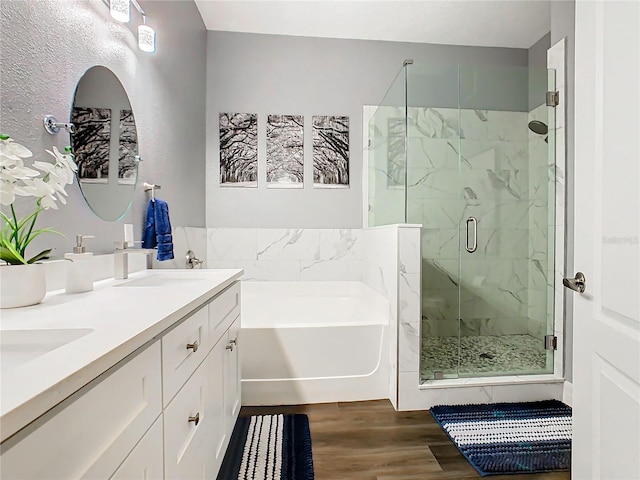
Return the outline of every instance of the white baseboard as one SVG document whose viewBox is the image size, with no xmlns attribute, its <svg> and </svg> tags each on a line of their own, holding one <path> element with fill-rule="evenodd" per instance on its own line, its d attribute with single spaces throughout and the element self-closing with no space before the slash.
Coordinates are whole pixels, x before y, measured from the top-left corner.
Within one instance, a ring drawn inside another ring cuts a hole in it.
<svg viewBox="0 0 640 480">
<path fill-rule="evenodd" d="M 573 386 L 571 382 L 564 381 L 564 385 L 563 394 L 563 400 L 562 398 L 563 403 L 564 403 L 569 406 L 572 407 L 573 394 Z"/>
</svg>

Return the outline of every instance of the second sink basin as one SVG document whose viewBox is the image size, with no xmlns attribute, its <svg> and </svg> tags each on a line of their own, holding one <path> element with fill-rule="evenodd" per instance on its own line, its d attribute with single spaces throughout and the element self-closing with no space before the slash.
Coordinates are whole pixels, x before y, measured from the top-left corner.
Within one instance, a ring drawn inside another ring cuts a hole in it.
<svg viewBox="0 0 640 480">
<path fill-rule="evenodd" d="M 94 331 L 93 329 L 83 328 L 66 329 L 0 330 L 0 359 L 1 373 L 8 372 L 16 367 L 76 340 Z"/>
</svg>

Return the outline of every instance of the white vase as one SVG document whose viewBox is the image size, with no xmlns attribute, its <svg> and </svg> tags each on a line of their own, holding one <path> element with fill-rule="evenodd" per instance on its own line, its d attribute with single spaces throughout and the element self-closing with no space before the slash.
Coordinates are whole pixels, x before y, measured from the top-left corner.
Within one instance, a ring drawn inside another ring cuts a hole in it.
<svg viewBox="0 0 640 480">
<path fill-rule="evenodd" d="M 46 289 L 45 270 L 43 264 L 30 264 L 28 265 L 4 265 L 0 266 L 0 308 L 14 308 L 32 305 L 40 303 L 46 294 Z"/>
</svg>

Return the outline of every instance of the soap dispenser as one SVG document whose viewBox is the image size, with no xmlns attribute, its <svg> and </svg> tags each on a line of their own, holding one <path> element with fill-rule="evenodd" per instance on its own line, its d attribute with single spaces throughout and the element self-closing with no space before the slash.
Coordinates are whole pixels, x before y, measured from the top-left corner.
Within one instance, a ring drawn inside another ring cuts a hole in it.
<svg viewBox="0 0 640 480">
<path fill-rule="evenodd" d="M 79 293 L 93 291 L 93 253 L 87 252 L 82 240 L 93 238 L 95 236 L 83 235 L 76 235 L 76 244 L 73 249 L 73 253 L 68 253 L 64 255 L 65 259 L 69 260 L 67 270 L 66 293 Z"/>
</svg>

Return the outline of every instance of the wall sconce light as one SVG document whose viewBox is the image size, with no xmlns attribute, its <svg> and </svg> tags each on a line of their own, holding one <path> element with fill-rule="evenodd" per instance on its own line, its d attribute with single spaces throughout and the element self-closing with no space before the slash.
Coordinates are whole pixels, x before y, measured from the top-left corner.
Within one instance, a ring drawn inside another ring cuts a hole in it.
<svg viewBox="0 0 640 480">
<path fill-rule="evenodd" d="M 141 51 L 150 53 L 155 52 L 155 31 L 150 27 L 146 25 L 146 15 L 143 14 L 143 24 L 138 26 L 138 45 Z"/>
<path fill-rule="evenodd" d="M 110 0 L 110 13 L 112 17 L 116 20 L 124 23 L 129 22 L 130 18 L 130 0 Z"/>
<path fill-rule="evenodd" d="M 130 4 L 141 14 L 144 23 L 138 26 L 138 45 L 141 51 L 151 53 L 156 51 L 156 33 L 153 28 L 146 25 L 146 14 L 139 4 L 137 0 L 110 0 L 110 13 L 113 18 L 121 22 L 130 22 Z"/>
</svg>

